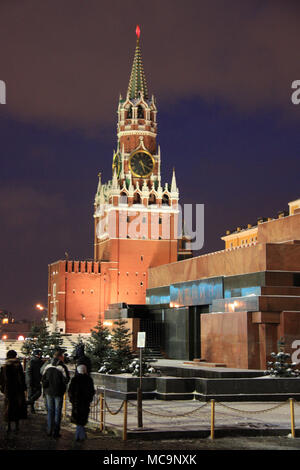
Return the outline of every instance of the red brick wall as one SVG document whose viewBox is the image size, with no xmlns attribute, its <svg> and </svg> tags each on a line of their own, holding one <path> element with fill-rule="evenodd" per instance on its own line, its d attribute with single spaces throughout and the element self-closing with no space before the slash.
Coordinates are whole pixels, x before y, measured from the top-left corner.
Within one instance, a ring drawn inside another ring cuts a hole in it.
<svg viewBox="0 0 300 470">
<path fill-rule="evenodd" d="M 72 269 L 72 262 L 67 263 L 67 273 L 65 261 L 60 261 L 49 266 L 49 297 L 49 301 L 48 309 L 50 318 L 53 308 L 53 304 L 49 302 L 53 299 L 53 284 L 56 283 L 56 299 L 58 300 L 57 307 L 58 315 L 57 320 L 66 322 L 66 332 L 73 333 L 82 333 L 89 332 L 91 327 L 95 326 L 98 320 L 100 309 L 101 276 L 99 272 L 91 273 L 92 263 L 75 261 Z M 97 271 L 98 264 L 94 262 L 94 270 Z M 82 271 L 83 272 L 79 272 L 79 265 Z"/>
<path fill-rule="evenodd" d="M 71 333 L 88 332 L 97 323 L 100 311 L 100 274 L 78 273 L 68 273 L 66 276 L 66 331 Z"/>
<path fill-rule="evenodd" d="M 124 143 L 125 152 L 128 153 L 132 152 L 135 149 L 140 145 L 140 135 L 125 135 L 127 136 L 122 136 L 120 139 L 120 146 L 122 149 L 122 147 Z M 145 146 L 150 153 L 156 153 L 156 139 L 153 137 L 145 135 L 143 141 Z"/>
<path fill-rule="evenodd" d="M 149 266 L 156 266 L 162 263 L 169 263 L 177 259 L 177 240 L 142 240 L 116 239 L 110 240 L 107 245 L 112 261 L 96 263 L 81 261 L 68 262 L 60 261 L 49 266 L 49 311 L 53 312 L 53 306 L 50 302 L 53 298 L 53 284 L 56 283 L 56 293 L 58 316 L 58 320 L 66 322 L 66 332 L 75 333 L 87 333 L 97 323 L 99 314 L 103 315 L 110 303 L 125 302 L 129 304 L 142 304 L 146 303 L 147 273 Z M 94 265 L 94 273 L 90 271 Z"/>
<path fill-rule="evenodd" d="M 171 262 L 177 259 L 177 241 L 151 240 L 115 240 L 120 254 L 118 274 L 118 301 L 136 304 L 141 304 L 146 302 L 146 291 L 148 280 L 147 274 L 149 266 L 157 266 L 157 265 Z"/>
</svg>

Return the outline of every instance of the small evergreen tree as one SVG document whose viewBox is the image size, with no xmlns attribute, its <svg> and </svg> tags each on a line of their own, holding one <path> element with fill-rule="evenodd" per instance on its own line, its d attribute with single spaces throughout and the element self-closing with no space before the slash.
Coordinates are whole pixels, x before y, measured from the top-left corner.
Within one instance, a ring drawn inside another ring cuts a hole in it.
<svg viewBox="0 0 300 470">
<path fill-rule="evenodd" d="M 285 339 L 286 338 L 282 337 L 277 341 L 278 353 L 272 352 L 271 355 L 271 361 L 267 362 L 268 368 L 263 374 L 268 375 L 275 377 L 299 377 L 300 371 L 294 368 L 298 365 L 291 362 L 291 355 L 285 352 Z"/>
<path fill-rule="evenodd" d="M 21 352 L 27 357 L 31 355 L 33 350 L 35 349 L 35 343 L 33 338 L 29 337 L 23 343 L 21 348 Z"/>
<path fill-rule="evenodd" d="M 60 333 L 61 332 L 55 331 L 50 334 L 48 344 L 45 349 L 46 355 L 48 355 L 51 357 L 52 357 L 54 352 L 57 348 L 61 348 L 63 344 L 63 339 Z"/>
<path fill-rule="evenodd" d="M 158 372 L 152 365 L 150 361 L 146 358 L 145 358 L 143 354 L 142 359 L 142 377 Z M 134 376 L 140 377 L 140 360 L 137 356 L 130 364 L 129 366 L 129 370 L 132 374 Z"/>
<path fill-rule="evenodd" d="M 133 333 L 129 333 L 130 329 L 126 327 L 126 320 L 121 318 L 114 322 L 116 326 L 113 330 L 113 334 L 112 343 L 113 349 L 111 359 L 111 368 L 113 373 L 119 373 L 127 371 L 132 360 L 133 356 L 130 346 L 130 338 Z"/>
<path fill-rule="evenodd" d="M 22 353 L 27 356 L 31 356 L 33 349 L 41 349 L 43 352 L 45 348 L 48 348 L 50 334 L 47 327 L 45 322 L 42 321 L 40 324 L 33 324 L 31 328 L 30 335 L 24 342 L 21 349 Z"/>
<path fill-rule="evenodd" d="M 296 363 L 292 363 L 290 354 L 281 351 L 277 353 L 273 352 L 271 354 L 272 360 L 267 363 L 269 369 L 265 371 L 265 375 L 269 375 L 275 377 L 299 377 L 300 371 L 294 368 L 298 365 Z"/>
<path fill-rule="evenodd" d="M 43 356 L 52 356 L 55 349 L 62 346 L 63 340 L 60 333 L 56 332 L 50 333 L 47 326 L 46 322 L 43 321 L 39 324 L 33 324 L 30 333 L 30 337 L 25 340 L 23 344 L 21 349 L 22 353 L 27 356 L 31 356 L 33 349 L 41 349 Z"/>
<path fill-rule="evenodd" d="M 109 330 L 104 326 L 100 318 L 99 319 L 97 325 L 91 331 L 91 336 L 86 343 L 86 347 L 85 350 L 87 355 L 90 359 L 92 364 L 92 369 L 98 371 L 105 363 L 109 361 L 111 354 L 112 349 Z"/>
</svg>

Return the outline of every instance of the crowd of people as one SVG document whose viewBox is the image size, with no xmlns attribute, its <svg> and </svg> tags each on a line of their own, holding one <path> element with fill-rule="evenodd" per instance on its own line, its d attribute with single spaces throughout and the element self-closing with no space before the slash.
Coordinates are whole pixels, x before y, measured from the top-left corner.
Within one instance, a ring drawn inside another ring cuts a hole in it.
<svg viewBox="0 0 300 470">
<path fill-rule="evenodd" d="M 93 381 L 90 375 L 91 365 L 89 358 L 84 354 L 84 345 L 80 344 L 77 348 L 74 358 L 76 367 L 74 376 L 70 380 L 70 373 L 65 362 L 65 351 L 61 348 L 55 349 L 52 359 L 43 359 L 41 350 L 37 349 L 33 350 L 32 355 L 27 362 L 25 372 L 15 350 L 8 351 L 6 361 L 0 371 L 0 390 L 4 395 L 3 419 L 7 424 L 6 432 L 19 431 L 19 421 L 27 418 L 29 407 L 32 414 L 35 414 L 35 403 L 43 393 L 44 402 L 47 413 L 47 436 L 56 438 L 60 438 L 60 429 L 64 394 L 68 393 L 69 399 L 72 405 L 71 421 L 76 425 L 75 439 L 79 441 L 86 439 L 85 425 L 87 425 L 90 408 L 95 392 Z M 14 422 L 14 430 L 12 428 Z"/>
</svg>

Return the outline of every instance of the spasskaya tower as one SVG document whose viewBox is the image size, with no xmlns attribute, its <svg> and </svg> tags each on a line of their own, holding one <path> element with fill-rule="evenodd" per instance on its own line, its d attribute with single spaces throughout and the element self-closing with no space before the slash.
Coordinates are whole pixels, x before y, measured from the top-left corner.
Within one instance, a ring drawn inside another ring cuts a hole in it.
<svg viewBox="0 0 300 470">
<path fill-rule="evenodd" d="M 49 266 L 49 320 L 59 322 L 65 332 L 81 332 L 96 324 L 99 315 L 103 317 L 110 304 L 146 304 L 147 268 L 177 261 L 179 250 L 181 258 L 190 255 L 182 246 L 182 241 L 178 239 L 178 206 L 179 194 L 174 169 L 170 183 L 161 183 L 161 152 L 157 140 L 157 108 L 154 96 L 149 94 L 143 66 L 140 42 L 140 27 L 136 26 L 136 45 L 126 98 L 120 96 L 118 105 L 117 142 L 116 148 L 113 152 L 111 179 L 104 184 L 100 173 L 94 204 L 94 261 L 66 261 L 58 268 L 53 269 L 54 263 Z M 64 275 L 65 281 L 58 287 L 54 277 L 60 273 Z M 86 292 L 93 293 L 87 297 Z"/>
<path fill-rule="evenodd" d="M 136 32 L 137 37 L 135 52 L 126 97 L 120 96 L 118 108 L 117 147 L 113 153 L 112 170 L 112 179 L 105 184 L 102 183 L 100 174 L 95 201 L 95 243 L 94 254 L 95 260 L 114 263 L 109 270 L 114 292 L 111 297 L 111 302 L 145 303 L 148 267 L 177 261 L 178 244 L 177 229 L 179 191 L 176 183 L 175 170 L 170 183 L 161 184 L 161 152 L 157 140 L 157 109 L 154 96 L 149 94 L 143 66 L 140 44 L 140 29 L 137 25 Z"/>
</svg>

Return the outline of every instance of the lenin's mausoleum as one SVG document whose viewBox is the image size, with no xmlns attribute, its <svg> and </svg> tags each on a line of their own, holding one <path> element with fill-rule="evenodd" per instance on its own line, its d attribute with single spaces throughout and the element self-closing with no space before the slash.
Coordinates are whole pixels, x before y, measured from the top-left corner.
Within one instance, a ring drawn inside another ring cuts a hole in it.
<svg viewBox="0 0 300 470">
<path fill-rule="evenodd" d="M 106 183 L 102 182 L 100 173 L 94 204 L 94 248 L 93 261 L 62 259 L 50 264 L 48 274 L 48 318 L 50 325 L 65 333 L 89 333 L 101 316 L 105 325 L 112 329 L 114 320 L 120 317 L 125 318 L 133 333 L 133 347 L 136 348 L 136 332 L 147 331 L 147 346 L 159 349 L 162 354 L 171 359 L 202 360 L 208 363 L 222 363 L 228 367 L 252 369 L 264 369 L 270 353 L 277 350 L 277 342 L 283 337 L 287 352 L 294 352 L 295 340 L 300 340 L 300 199 L 289 203 L 289 211 L 280 213 L 276 219 L 258 219 L 256 226 L 240 227 L 224 236 L 225 250 L 192 258 L 188 238 L 179 236 L 178 225 L 179 192 L 174 170 L 169 182 L 161 182 L 161 166 L 163 159 L 157 140 L 157 109 L 154 96 L 149 94 L 144 73 L 140 48 L 140 31 L 137 27 L 137 42 L 127 94 L 124 99 L 120 96 L 118 108 L 117 144 L 112 163 L 112 179 Z"/>
</svg>

